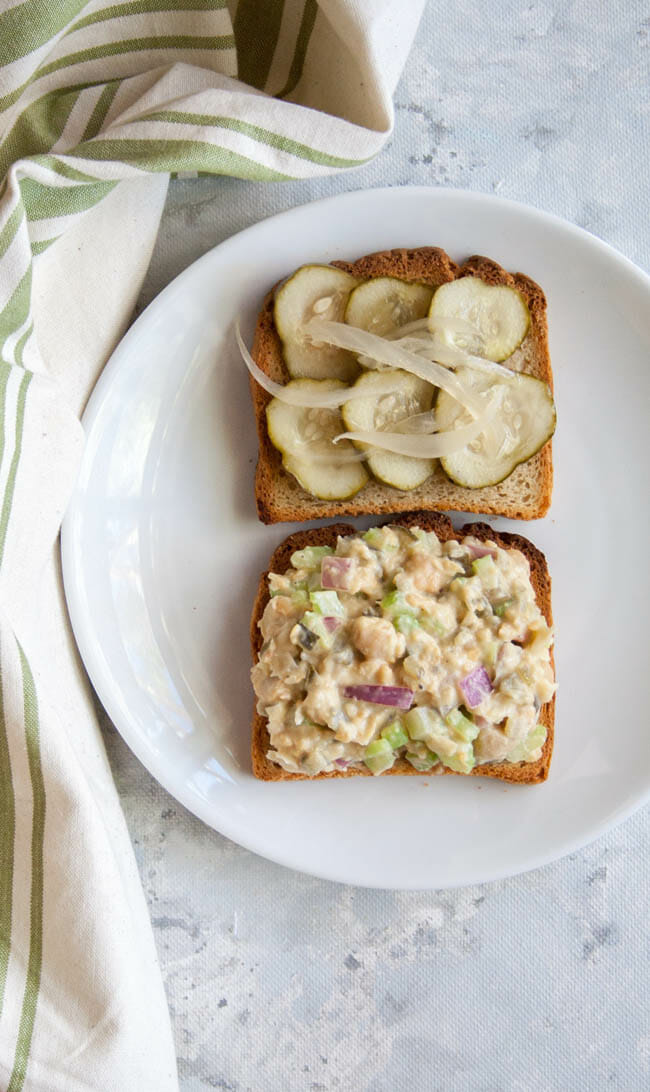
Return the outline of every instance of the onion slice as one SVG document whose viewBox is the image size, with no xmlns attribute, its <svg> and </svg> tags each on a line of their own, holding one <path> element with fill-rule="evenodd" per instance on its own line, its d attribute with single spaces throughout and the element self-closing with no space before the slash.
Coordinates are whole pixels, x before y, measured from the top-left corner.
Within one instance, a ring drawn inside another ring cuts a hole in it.
<svg viewBox="0 0 650 1092">
<path fill-rule="evenodd" d="M 348 590 L 350 585 L 350 577 L 355 566 L 354 559 L 331 556 L 327 556 L 323 558 L 321 565 L 321 584 L 324 589 L 333 589 Z"/>
<path fill-rule="evenodd" d="M 480 705 L 485 698 L 491 693 L 493 688 L 487 671 L 484 666 L 479 666 L 461 680 L 459 684 L 462 693 L 468 708 L 472 709 Z"/>
<path fill-rule="evenodd" d="M 305 391 L 285 386 L 274 381 L 260 369 L 247 348 L 242 338 L 239 321 L 235 325 L 235 336 L 240 353 L 250 374 L 261 387 L 274 397 L 290 405 L 307 408 L 338 408 L 350 399 L 358 397 L 367 397 L 367 392 L 346 386 L 318 393 Z M 397 387 L 395 391 L 385 393 L 397 393 Z"/>
<path fill-rule="evenodd" d="M 363 443 L 397 454 L 420 458 L 440 458 L 461 450 L 474 441 L 487 427 L 496 410 L 499 399 L 494 394 L 479 417 L 470 424 L 431 435 L 412 435 L 396 432 L 368 431 L 345 432 L 335 438 L 334 443 L 345 440 Z"/>
<path fill-rule="evenodd" d="M 437 427 L 434 409 L 407 417 L 395 422 L 394 427 L 395 431 L 406 434 L 426 435 L 436 431 Z"/>
<path fill-rule="evenodd" d="M 411 706 L 414 698 L 414 692 L 404 687 L 361 684 L 359 685 L 348 685 L 343 688 L 343 696 L 348 699 L 356 700 L 408 710 Z"/>
<path fill-rule="evenodd" d="M 314 317 L 305 325 L 304 330 L 316 341 L 320 341 L 370 357 L 380 363 L 409 372 L 430 383 L 444 390 L 476 416 L 480 414 L 483 407 L 481 402 L 459 382 L 449 370 L 436 362 L 422 357 L 401 347 L 398 342 L 390 341 L 361 329 L 344 324 Z"/>
</svg>

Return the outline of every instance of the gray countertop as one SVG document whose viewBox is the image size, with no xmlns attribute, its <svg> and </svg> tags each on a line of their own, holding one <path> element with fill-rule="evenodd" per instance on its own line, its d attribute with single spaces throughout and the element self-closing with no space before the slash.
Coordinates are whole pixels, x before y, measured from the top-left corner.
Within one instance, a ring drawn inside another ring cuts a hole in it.
<svg viewBox="0 0 650 1092">
<path fill-rule="evenodd" d="M 580 852 L 521 878 L 439 893 L 390 893 L 344 887 L 294 873 L 243 850 L 195 820 L 156 784 L 105 720 L 107 745 L 149 903 L 173 1021 L 182 1092 L 217 1089 L 227 1092 L 430 1092 L 547 1092 L 609 1088 L 629 1092 L 650 1087 L 649 958 L 650 809 Z M 610 4 L 597 0 L 537 3 L 439 0 L 429 4 L 396 96 L 396 133 L 376 162 L 342 176 L 288 184 L 255 184 L 220 178 L 172 182 L 153 260 L 139 303 L 140 309 L 196 257 L 237 231 L 275 212 L 346 189 L 409 184 L 460 187 L 509 197 L 558 214 L 600 236 L 645 269 L 650 269 L 650 138 L 650 7 L 636 0 Z"/>
</svg>

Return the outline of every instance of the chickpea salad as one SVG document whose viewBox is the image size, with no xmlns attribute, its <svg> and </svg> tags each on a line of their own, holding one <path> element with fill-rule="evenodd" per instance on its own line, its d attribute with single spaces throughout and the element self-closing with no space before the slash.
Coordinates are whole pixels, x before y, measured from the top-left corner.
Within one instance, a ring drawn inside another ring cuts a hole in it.
<svg viewBox="0 0 650 1092">
<path fill-rule="evenodd" d="M 528 560 L 521 552 L 471 537 L 441 541 L 434 532 L 386 526 L 338 539 L 336 547 L 314 546 L 294 552 L 288 572 L 268 574 L 270 598 L 259 623 L 263 644 L 251 674 L 259 713 L 267 718 L 270 746 L 266 756 L 286 771 L 311 776 L 358 766 L 380 775 L 402 757 L 418 771 L 470 773 L 475 766 L 495 762 L 533 762 L 541 756 L 547 730 L 538 720 L 539 711 L 556 691 L 550 651 L 554 636 L 536 602 Z"/>
</svg>

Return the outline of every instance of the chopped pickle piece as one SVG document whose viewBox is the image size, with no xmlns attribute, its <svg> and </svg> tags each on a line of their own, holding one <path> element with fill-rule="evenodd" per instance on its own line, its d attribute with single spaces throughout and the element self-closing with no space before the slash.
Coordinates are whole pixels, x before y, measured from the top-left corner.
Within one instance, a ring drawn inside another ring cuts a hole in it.
<svg viewBox="0 0 650 1092">
<path fill-rule="evenodd" d="M 503 617 L 508 609 L 516 604 L 516 599 L 513 597 L 503 597 L 492 604 L 494 614 L 499 617 Z"/>
<path fill-rule="evenodd" d="M 303 617 L 302 622 L 303 626 L 318 637 L 325 648 L 330 648 L 334 642 L 335 632 L 328 629 L 325 623 L 324 616 L 313 612 L 306 612 Z"/>
</svg>

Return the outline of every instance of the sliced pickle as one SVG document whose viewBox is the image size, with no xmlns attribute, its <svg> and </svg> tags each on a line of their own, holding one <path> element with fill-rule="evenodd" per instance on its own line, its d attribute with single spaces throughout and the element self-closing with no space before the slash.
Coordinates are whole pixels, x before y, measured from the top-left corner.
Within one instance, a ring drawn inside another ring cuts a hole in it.
<svg viewBox="0 0 650 1092">
<path fill-rule="evenodd" d="M 446 335 L 457 347 L 499 363 L 511 355 L 522 342 L 529 328 L 530 316 L 527 305 L 517 290 L 506 285 L 489 285 L 477 277 L 467 276 L 441 285 L 436 291 L 429 312 L 434 325 L 437 320 L 459 319 L 468 324 L 476 333 L 461 332 Z"/>
<path fill-rule="evenodd" d="M 549 388 L 543 381 L 523 373 L 514 373 L 506 378 L 498 380 L 500 391 L 500 405 L 490 424 L 478 438 L 460 451 L 442 458 L 440 462 L 447 476 L 458 485 L 468 488 L 479 488 L 497 484 L 510 475 L 517 465 L 528 460 L 541 449 L 554 433 L 556 421 L 555 405 Z M 453 429 L 471 422 L 471 415 L 454 399 L 441 390 L 436 401 L 436 419 L 440 430 Z M 494 378 L 463 367 L 456 374 L 463 384 L 476 393 L 487 392 L 495 386 Z"/>
<path fill-rule="evenodd" d="M 358 364 L 353 353 L 334 347 L 312 343 L 304 334 L 305 324 L 315 315 L 334 321 L 342 321 L 350 292 L 360 283 L 344 271 L 328 265 L 308 265 L 300 268 L 278 289 L 274 304 L 274 321 L 283 345 L 283 356 L 291 378 L 305 377 L 315 379 L 333 378 L 349 381 L 358 374 Z"/>
<path fill-rule="evenodd" d="M 431 302 L 433 290 L 427 286 L 415 283 L 408 283 L 392 277 L 380 277 L 360 284 L 350 295 L 345 312 L 345 323 L 380 336 L 391 334 L 401 326 L 426 316 Z M 380 366 L 369 357 L 359 356 L 359 361 L 364 367 L 375 369 Z"/>
<path fill-rule="evenodd" d="M 368 481 L 368 475 L 362 461 L 346 461 L 356 454 L 355 446 L 347 440 L 336 445 L 332 443 L 333 438 L 345 431 L 340 412 L 336 409 L 310 408 L 293 406 L 274 398 L 268 405 L 266 411 L 268 434 L 272 443 L 282 454 L 284 468 L 294 476 L 305 490 L 317 498 L 327 500 L 348 498 L 357 493 Z M 299 386 L 304 390 L 317 392 L 344 387 L 343 383 L 337 380 L 296 379 L 287 384 L 287 390 Z"/>
<path fill-rule="evenodd" d="M 355 385 L 355 390 L 366 389 L 368 397 L 356 397 L 343 405 L 341 412 L 347 431 L 359 431 L 390 430 L 398 421 L 430 410 L 435 388 L 419 378 L 404 371 L 392 369 L 388 371 L 368 371 L 361 375 Z M 406 491 L 414 489 L 428 478 L 433 468 L 433 460 L 395 454 L 370 448 L 367 464 L 375 478 L 395 488 Z M 368 445 L 358 443 L 360 449 L 367 449 Z"/>
</svg>

